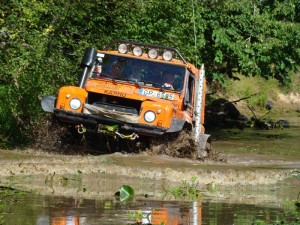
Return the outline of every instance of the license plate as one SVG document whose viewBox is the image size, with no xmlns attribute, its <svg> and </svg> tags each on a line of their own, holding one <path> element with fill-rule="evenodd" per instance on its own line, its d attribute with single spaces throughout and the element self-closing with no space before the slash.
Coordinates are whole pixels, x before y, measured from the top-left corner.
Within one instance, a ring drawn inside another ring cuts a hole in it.
<svg viewBox="0 0 300 225">
<path fill-rule="evenodd" d="M 159 98 L 170 100 L 173 100 L 174 98 L 174 94 L 172 94 L 164 92 L 160 92 L 158 91 L 145 89 L 141 88 L 140 90 L 139 88 L 139 94 L 141 95 L 154 97 Z"/>
</svg>

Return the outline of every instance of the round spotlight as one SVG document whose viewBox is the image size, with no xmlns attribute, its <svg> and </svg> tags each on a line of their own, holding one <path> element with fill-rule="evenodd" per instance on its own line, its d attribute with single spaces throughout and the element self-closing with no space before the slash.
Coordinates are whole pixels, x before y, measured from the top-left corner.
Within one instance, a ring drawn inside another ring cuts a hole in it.
<svg viewBox="0 0 300 225">
<path fill-rule="evenodd" d="M 120 44 L 118 47 L 118 51 L 123 54 L 127 53 L 128 49 L 126 44 Z"/>
<path fill-rule="evenodd" d="M 143 52 L 141 47 L 139 46 L 137 46 L 133 48 L 133 54 L 136 56 L 141 56 Z"/>
<path fill-rule="evenodd" d="M 154 112 L 152 111 L 147 111 L 146 113 L 145 111 L 144 117 L 145 121 L 149 123 L 153 122 L 155 120 L 156 116 Z"/>
<path fill-rule="evenodd" d="M 163 54 L 163 59 L 169 61 L 171 60 L 173 56 L 172 52 L 168 51 L 165 51 Z"/>
<path fill-rule="evenodd" d="M 81 102 L 78 98 L 74 98 L 70 101 L 70 105 L 71 109 L 76 110 L 80 108 L 81 106 Z"/>
<path fill-rule="evenodd" d="M 150 49 L 148 52 L 149 59 L 150 58 L 154 59 L 157 58 L 158 54 L 157 50 L 155 49 Z"/>
</svg>

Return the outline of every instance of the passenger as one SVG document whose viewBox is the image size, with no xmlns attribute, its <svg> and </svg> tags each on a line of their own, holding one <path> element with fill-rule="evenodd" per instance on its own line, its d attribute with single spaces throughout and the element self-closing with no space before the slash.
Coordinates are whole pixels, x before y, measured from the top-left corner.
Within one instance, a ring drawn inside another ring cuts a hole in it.
<svg viewBox="0 0 300 225">
<path fill-rule="evenodd" d="M 101 65 L 96 65 L 94 69 L 92 74 L 92 78 L 97 78 L 101 77 L 102 68 Z"/>
<path fill-rule="evenodd" d="M 170 71 L 165 71 L 162 75 L 163 82 L 161 83 L 163 83 L 162 87 L 166 89 L 174 90 L 174 87 L 173 87 L 175 79 L 175 75 Z"/>
</svg>

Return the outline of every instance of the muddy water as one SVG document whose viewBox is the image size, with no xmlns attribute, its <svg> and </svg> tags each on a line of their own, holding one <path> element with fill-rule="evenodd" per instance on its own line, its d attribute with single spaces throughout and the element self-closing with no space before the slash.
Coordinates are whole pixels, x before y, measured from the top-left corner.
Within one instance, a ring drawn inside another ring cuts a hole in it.
<svg viewBox="0 0 300 225">
<path fill-rule="evenodd" d="M 166 224 L 245 224 L 250 224 L 260 220 L 270 224 L 276 222 L 281 222 L 283 217 L 286 224 L 292 224 L 296 219 L 294 215 L 279 208 L 268 207 L 257 205 L 227 203 L 210 201 L 183 202 L 175 201 L 165 201 L 137 200 L 131 204 L 124 205 L 110 199 L 103 200 L 91 199 L 81 199 L 61 197 L 27 195 L 16 198 L 9 203 L 9 207 L 1 209 L 0 220 L 3 224 L 43 225 L 47 224 L 52 225 L 60 224 L 77 225 L 105 224 L 110 225 L 136 224 L 134 219 L 130 218 L 133 213 L 141 210 L 143 217 L 141 220 L 145 225 L 150 223 L 161 225 L 163 220 Z"/>
<path fill-rule="evenodd" d="M 102 156 L 64 156 L 39 153 L 35 151 L 19 152 L 0 152 L 1 169 L 0 174 L 0 224 L 32 224 L 43 225 L 70 224 L 74 225 L 97 224 L 135 224 L 135 220 L 129 217 L 141 210 L 143 223 L 161 224 L 162 220 L 168 222 L 164 224 L 258 224 L 258 219 L 268 224 L 284 220 L 286 224 L 299 218 L 299 210 L 295 209 L 292 201 L 297 199 L 300 188 L 300 158 L 299 127 L 292 127 L 288 129 L 271 131 L 235 130 L 224 130 L 220 133 L 213 133 L 213 146 L 226 158 L 227 162 L 216 162 L 208 161 L 202 162 L 186 159 L 176 159 L 164 156 L 134 155 L 114 154 Z M 191 182 L 194 176 L 197 181 L 197 189 L 201 192 L 201 197 L 194 200 L 176 198 L 171 194 L 164 191 L 180 187 L 183 181 Z M 135 199 L 127 204 L 119 202 L 114 198 L 114 194 L 122 184 L 127 184 L 133 187 L 135 191 Z M 15 189 L 6 189 L 11 186 Z"/>
<path fill-rule="evenodd" d="M 265 130 L 247 129 L 245 130 L 233 129 L 214 131 L 212 133 L 213 144 L 215 148 L 224 153 L 237 153 L 241 155 L 248 154 L 255 154 L 263 156 L 270 156 L 271 159 L 277 157 L 278 159 L 282 158 L 283 160 L 300 159 L 300 130 L 299 126 L 291 126 L 290 128 L 269 130 Z"/>
<path fill-rule="evenodd" d="M 293 199 L 298 194 L 300 181 L 296 178 L 289 179 L 289 185 L 282 183 L 270 186 L 252 187 L 230 187 L 214 190 L 209 188 L 201 189 L 202 196 L 196 200 L 176 199 L 173 195 L 167 194 L 162 190 L 162 185 L 167 189 L 172 188 L 172 183 L 165 181 L 158 181 L 146 179 L 134 179 L 127 177 L 121 177 L 104 174 L 86 176 L 81 175 L 62 177 L 51 182 L 45 181 L 43 176 L 33 176 L 27 177 L 23 190 L 35 190 L 33 191 L 2 190 L 0 205 L 0 224 L 45 225 L 66 224 L 70 225 L 113 224 L 117 225 L 136 224 L 133 215 L 140 210 L 143 216 L 140 220 L 145 224 L 159 224 L 163 221 L 167 224 L 249 224 L 261 220 L 269 224 L 277 221 L 294 222 L 298 219 L 295 210 L 289 209 L 290 202 L 284 203 L 288 199 Z M 114 193 L 124 182 L 135 188 L 136 194 L 135 198 L 132 202 L 122 203 L 114 198 Z M 16 185 L 25 179 L 20 177 L 15 177 L 10 181 Z M 88 182 L 91 178 L 94 182 Z"/>
</svg>

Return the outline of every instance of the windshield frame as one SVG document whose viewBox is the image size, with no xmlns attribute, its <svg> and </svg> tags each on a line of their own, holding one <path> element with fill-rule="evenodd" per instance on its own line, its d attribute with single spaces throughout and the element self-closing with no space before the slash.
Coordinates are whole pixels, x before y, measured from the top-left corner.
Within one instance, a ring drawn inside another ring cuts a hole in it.
<svg viewBox="0 0 300 225">
<path fill-rule="evenodd" d="M 188 69 L 183 65 L 158 61 L 151 60 L 147 60 L 140 58 L 128 57 L 124 55 L 111 54 L 105 53 L 101 63 L 97 62 L 91 74 L 90 78 L 101 79 L 106 79 L 118 81 L 123 81 L 136 84 L 140 87 L 141 86 L 145 86 L 149 87 L 158 88 L 162 90 L 169 90 L 177 92 L 181 92 L 184 86 L 185 77 Z M 165 73 L 173 74 L 168 76 L 173 76 L 174 80 L 171 86 L 165 86 L 167 77 Z"/>
</svg>

